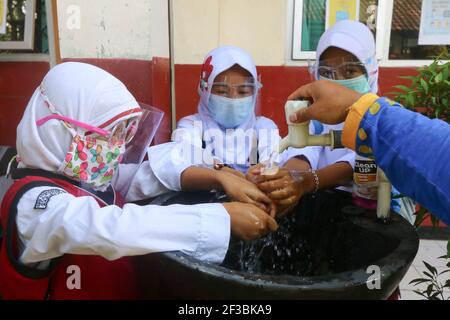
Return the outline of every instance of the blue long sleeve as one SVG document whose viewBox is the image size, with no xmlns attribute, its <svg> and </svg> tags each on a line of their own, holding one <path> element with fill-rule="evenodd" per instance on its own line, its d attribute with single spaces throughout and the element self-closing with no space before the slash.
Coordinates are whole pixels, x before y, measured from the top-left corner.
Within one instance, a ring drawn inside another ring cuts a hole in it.
<svg viewBox="0 0 450 320">
<path fill-rule="evenodd" d="M 404 109 L 400 105 L 385 98 L 379 98 L 368 110 L 361 121 L 356 139 L 356 151 L 363 156 L 373 156 L 380 168 L 382 168 L 393 185 L 402 193 L 414 199 L 447 224 L 450 225 L 450 125 L 443 121 L 436 119 L 432 120 L 420 114 Z"/>
</svg>

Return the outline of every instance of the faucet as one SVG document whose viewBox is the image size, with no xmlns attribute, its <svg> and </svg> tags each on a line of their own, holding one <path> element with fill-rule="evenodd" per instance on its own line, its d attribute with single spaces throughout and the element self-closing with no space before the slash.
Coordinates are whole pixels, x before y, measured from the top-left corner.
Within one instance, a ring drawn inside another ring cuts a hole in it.
<svg viewBox="0 0 450 320">
<path fill-rule="evenodd" d="M 288 126 L 288 135 L 282 139 L 278 148 L 278 152 L 281 153 L 289 147 L 302 148 L 309 146 L 329 146 L 333 150 L 337 148 L 344 148 L 342 141 L 342 131 L 330 130 L 329 134 L 317 135 L 310 135 L 309 130 L 309 121 L 301 123 L 293 123 L 289 120 L 291 114 L 309 106 L 309 101 L 301 100 L 291 100 L 286 103 L 285 107 L 286 119 Z M 388 223 L 390 216 L 391 190 L 391 184 L 383 171 L 378 167 L 377 179 L 379 183 L 377 198 L 377 219 L 383 223 Z"/>
<path fill-rule="evenodd" d="M 286 119 L 288 126 L 288 135 L 281 140 L 278 151 L 281 153 L 289 147 L 302 148 L 309 146 L 330 146 L 332 150 L 338 148 L 343 148 L 341 141 L 341 131 L 335 131 L 331 130 L 330 133 L 322 135 L 309 135 L 309 121 L 301 123 L 292 123 L 289 118 L 291 114 L 309 106 L 309 101 L 296 100 L 294 101 L 287 101 L 285 107 Z"/>
</svg>

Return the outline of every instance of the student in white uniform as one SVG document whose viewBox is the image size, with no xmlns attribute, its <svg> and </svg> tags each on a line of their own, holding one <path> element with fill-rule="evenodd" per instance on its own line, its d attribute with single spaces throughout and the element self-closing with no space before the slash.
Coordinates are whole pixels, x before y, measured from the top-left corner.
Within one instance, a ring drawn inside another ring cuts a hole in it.
<svg viewBox="0 0 450 320">
<path fill-rule="evenodd" d="M 260 177 L 260 189 L 264 191 L 284 209 L 279 211 L 281 215 L 295 206 L 304 194 L 316 192 L 320 189 L 338 186 L 338 189 L 351 192 L 351 185 L 355 160 L 355 153 L 348 149 L 340 149 L 332 150 L 328 147 L 314 147 L 298 148 L 289 148 L 284 155 L 284 159 L 289 159 L 279 174 L 269 177 Z M 314 80 L 324 79 L 338 83 L 361 93 L 378 92 L 378 68 L 375 55 L 375 43 L 371 31 L 363 24 L 355 21 L 345 20 L 337 23 L 323 34 L 320 38 L 316 52 L 316 64 L 309 68 Z M 326 125 L 316 121 L 311 121 L 310 128 L 310 134 L 324 134 L 332 130 L 343 130 L 343 124 L 333 125 Z M 307 172 L 303 177 L 302 181 L 294 181 L 289 172 L 293 169 Z M 260 167 L 255 167 L 249 176 L 252 180 L 254 174 L 258 174 Z"/>
<path fill-rule="evenodd" d="M 263 193 L 252 183 L 246 180 L 244 175 L 251 165 L 268 160 L 275 146 L 279 140 L 278 128 L 272 120 L 255 114 L 255 109 L 258 93 L 261 87 L 258 78 L 256 67 L 250 55 L 240 48 L 232 46 L 224 46 L 215 49 L 208 53 L 203 64 L 198 89 L 200 100 L 198 106 L 198 113 L 181 119 L 172 137 L 173 141 L 180 142 L 186 153 L 179 157 L 195 166 L 189 168 L 183 173 L 181 181 L 183 190 L 199 190 L 222 189 L 231 199 L 256 205 L 271 215 L 275 217 L 276 207 L 272 200 Z M 155 170 L 157 176 L 165 169 Z"/>
<path fill-rule="evenodd" d="M 198 113 L 181 119 L 178 124 L 178 128 L 173 136 L 173 141 L 184 141 L 195 147 L 203 149 L 204 156 L 201 164 L 211 167 L 214 161 L 228 166 L 240 173 L 242 177 L 252 165 L 268 160 L 279 138 L 278 128 L 274 122 L 268 118 L 256 115 L 256 108 L 258 93 L 261 87 L 254 61 L 249 54 L 242 49 L 234 46 L 222 46 L 211 51 L 205 58 L 198 88 L 200 99 L 198 106 Z"/>
<path fill-rule="evenodd" d="M 188 165 L 182 161 L 178 166 L 167 160 L 170 167 L 164 173 L 164 183 L 155 175 L 152 162 L 159 167 L 170 155 L 175 144 L 167 144 L 149 151 L 150 160 L 141 164 L 135 176 L 119 164 L 136 129 L 137 122 L 143 112 L 134 98 L 120 81 L 108 73 L 96 67 L 80 63 L 67 63 L 56 66 L 49 72 L 31 98 L 17 131 L 17 144 L 19 167 L 14 173 L 16 180 L 3 199 L 1 215 L 4 234 L 0 258 L 0 296 L 5 299 L 115 299 L 139 297 L 132 261 L 126 257 L 165 251 L 181 251 L 202 260 L 219 263 L 223 260 L 229 244 L 230 232 L 239 237 L 249 239 L 261 236 L 277 226 L 269 224 L 273 221 L 265 212 L 250 204 L 241 203 L 160 206 L 124 204 L 114 187 L 132 182 L 125 200 L 136 200 L 153 197 L 168 191 L 181 189 L 181 178 Z M 81 270 L 81 288 L 67 288 L 66 283 L 73 266 Z"/>
</svg>

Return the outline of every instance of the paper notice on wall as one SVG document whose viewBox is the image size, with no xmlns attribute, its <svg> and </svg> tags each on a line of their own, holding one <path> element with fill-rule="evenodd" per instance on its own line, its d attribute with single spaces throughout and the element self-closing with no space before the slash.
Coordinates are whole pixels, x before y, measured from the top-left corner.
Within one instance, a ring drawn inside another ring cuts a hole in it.
<svg viewBox="0 0 450 320">
<path fill-rule="evenodd" d="M 0 34 L 5 34 L 6 32 L 6 22 L 7 4 L 7 0 L 0 0 Z"/>
<path fill-rule="evenodd" d="M 423 0 L 422 5 L 421 19 L 418 45 L 450 45 L 450 0 Z"/>
<path fill-rule="evenodd" d="M 326 5 L 326 28 L 332 27 L 336 22 L 349 19 L 352 20 L 359 20 L 359 14 L 360 0 L 327 0 Z"/>
</svg>

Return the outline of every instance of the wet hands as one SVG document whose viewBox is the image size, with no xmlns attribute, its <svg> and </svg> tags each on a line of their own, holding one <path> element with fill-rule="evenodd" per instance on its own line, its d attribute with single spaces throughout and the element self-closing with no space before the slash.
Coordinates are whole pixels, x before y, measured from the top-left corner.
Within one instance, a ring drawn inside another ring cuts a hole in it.
<svg viewBox="0 0 450 320">
<path fill-rule="evenodd" d="M 237 170 L 227 167 L 224 167 L 220 170 L 223 172 L 227 172 L 236 176 L 237 177 L 244 179 L 245 179 L 245 175 L 241 172 Z"/>
<path fill-rule="evenodd" d="M 224 191 L 232 200 L 253 205 L 264 211 L 271 216 L 275 218 L 276 212 L 276 207 L 274 202 L 265 194 L 253 183 L 245 179 L 244 175 L 240 176 L 226 171 L 222 171 L 217 173 L 219 174 L 218 179 Z"/>
<path fill-rule="evenodd" d="M 251 204 L 233 202 L 231 203 L 224 203 L 223 205 L 229 214 L 230 215 L 231 231 L 232 235 L 246 241 L 259 238 L 270 232 L 276 231 L 278 229 L 278 225 L 274 218 L 268 215 L 266 212 Z"/>
<path fill-rule="evenodd" d="M 314 182 L 310 174 L 294 174 L 289 170 L 285 168 L 280 168 L 275 172 L 269 172 L 272 174 L 262 173 L 264 165 L 258 165 L 251 168 L 247 174 L 247 179 L 255 183 L 259 189 L 265 193 L 270 198 L 274 201 L 277 207 L 277 212 L 276 217 L 281 218 L 294 208 L 305 194 L 314 191 Z"/>
</svg>

